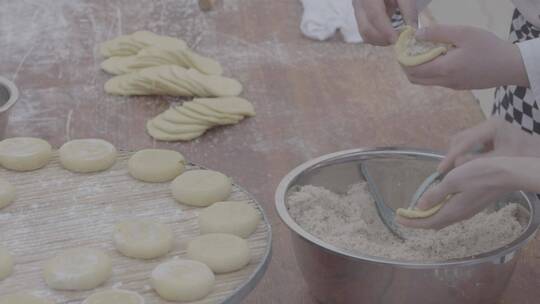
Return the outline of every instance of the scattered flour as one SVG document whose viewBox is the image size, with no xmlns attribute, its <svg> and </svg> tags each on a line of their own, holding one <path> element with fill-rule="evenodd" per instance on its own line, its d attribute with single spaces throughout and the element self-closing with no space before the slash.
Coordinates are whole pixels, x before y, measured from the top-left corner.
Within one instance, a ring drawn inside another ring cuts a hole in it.
<svg viewBox="0 0 540 304">
<path fill-rule="evenodd" d="M 438 231 L 406 228 L 401 229 L 407 241 L 402 242 L 389 232 L 380 219 L 365 183 L 360 183 L 353 186 L 346 195 L 341 196 L 321 187 L 305 186 L 290 195 L 288 199 L 289 211 L 292 217 L 301 227 L 315 236 L 326 242 L 355 253 L 406 261 L 441 261 L 471 256 L 490 251 L 506 245 L 515 239 L 522 233 L 523 229 L 517 217 L 520 206 L 516 204 L 510 204 L 495 212 L 484 211 L 465 221 L 454 224 Z"/>
</svg>

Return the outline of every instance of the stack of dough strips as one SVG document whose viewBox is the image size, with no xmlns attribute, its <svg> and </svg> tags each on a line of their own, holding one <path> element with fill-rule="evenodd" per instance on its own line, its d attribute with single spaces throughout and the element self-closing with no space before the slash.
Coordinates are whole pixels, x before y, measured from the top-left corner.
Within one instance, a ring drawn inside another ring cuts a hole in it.
<svg viewBox="0 0 540 304">
<path fill-rule="evenodd" d="M 174 106 L 147 123 L 147 132 L 156 139 L 169 141 L 190 140 L 202 135 L 205 131 L 213 126 L 235 124 L 247 116 L 255 116 L 253 106 L 247 100 L 237 97 L 243 90 L 241 83 L 234 79 L 221 76 L 223 70 L 220 64 L 216 61 L 198 54 L 189 49 L 186 43 L 180 39 L 159 35 L 146 31 L 139 31 L 129 35 L 124 35 L 102 43 L 100 47 L 101 54 L 107 58 L 101 65 L 102 69 L 111 74 L 116 75 L 105 83 L 105 92 L 116 95 L 162 95 L 192 97 L 196 97 L 194 101 L 185 103 L 181 106 Z M 205 99 L 197 99 L 197 97 L 206 97 Z"/>
</svg>

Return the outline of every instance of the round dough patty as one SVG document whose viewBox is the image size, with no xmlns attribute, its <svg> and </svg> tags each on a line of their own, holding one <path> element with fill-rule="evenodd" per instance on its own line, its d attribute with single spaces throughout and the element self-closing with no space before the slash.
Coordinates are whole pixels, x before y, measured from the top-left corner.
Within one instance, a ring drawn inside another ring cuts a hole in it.
<svg viewBox="0 0 540 304">
<path fill-rule="evenodd" d="M 232 189 L 232 184 L 229 178 L 225 175 L 219 172 L 210 170 L 191 170 L 185 172 L 172 181 L 171 188 L 173 197 L 179 202 L 188 205 L 201 207 L 208 206 L 216 202 L 222 201 L 226 199 L 230 196 Z"/>
<path fill-rule="evenodd" d="M 44 278 L 48 286 L 53 289 L 62 290 L 89 290 L 97 287 L 109 279 L 112 273 L 112 266 L 110 258 L 102 251 L 97 249 L 81 247 L 62 251 L 56 256 L 47 262 L 44 267 Z"/>
<path fill-rule="evenodd" d="M 219 233 L 213 233 L 200 236 L 194 239 L 188 243 L 187 254 L 190 259 L 199 261 L 207 265 L 213 272 L 218 274 L 231 272 L 239 270 L 246 266 L 250 260 L 250 250 L 247 241 L 235 235 Z"/>
<path fill-rule="evenodd" d="M 151 285 L 161 298 L 170 301 L 193 301 L 201 299 L 205 297 L 212 291 L 215 281 L 215 277 L 211 270 L 204 264 L 198 261 L 186 260 L 173 260 L 158 265 L 151 273 Z"/>
<path fill-rule="evenodd" d="M 145 259 L 150 259 L 160 257 L 167 254 L 172 248 L 173 242 L 173 233 L 171 228 L 164 224 L 154 220 L 148 220 L 127 220 L 117 224 L 113 237 L 115 246 L 123 255 L 134 258 Z"/>
<path fill-rule="evenodd" d="M 27 293 L 14 293 L 16 294 L 11 294 L 0 297 L 0 304 L 54 304 L 54 302 L 49 300 L 44 299 Z"/>
<path fill-rule="evenodd" d="M 126 290 L 115 289 L 113 290 L 108 290 L 94 293 L 84 300 L 82 304 L 144 304 L 145 302 L 144 300 L 138 293 Z"/>
<path fill-rule="evenodd" d="M 102 171 L 111 167 L 115 162 L 117 154 L 116 148 L 110 143 L 101 139 L 79 139 L 75 140 L 72 140 L 64 144 L 59 150 L 60 160 L 63 167 L 68 170 L 74 172 L 86 173 Z"/>
<path fill-rule="evenodd" d="M 29 137 L 15 137 L 6 139 L 0 142 L 0 162 L 2 166 L 8 169 L 16 171 L 32 171 L 44 167 L 50 160 L 52 156 L 52 147 L 48 142 L 42 139 Z"/>
<path fill-rule="evenodd" d="M 2 178 L 0 178 L 0 209 L 5 207 L 12 203 L 15 200 L 16 196 L 16 190 L 14 186 L 9 182 L 6 180 Z"/>
<path fill-rule="evenodd" d="M 147 182 L 164 182 L 172 180 L 183 172 L 185 165 L 185 159 L 181 153 L 172 150 L 158 149 L 145 149 L 137 152 L 129 159 L 128 164 L 129 173 L 136 179 Z"/>
<path fill-rule="evenodd" d="M 13 272 L 14 262 L 13 264 L 13 259 L 11 255 L 5 247 L 1 246 L 0 247 L 0 280 L 2 280 L 8 277 Z"/>
<path fill-rule="evenodd" d="M 260 215 L 255 209 L 246 202 L 242 201 L 227 201 L 225 202 L 218 202 L 200 212 L 198 219 L 200 230 L 202 234 L 215 233 L 227 233 L 236 235 L 245 239 L 255 231 L 260 220 Z"/>
</svg>

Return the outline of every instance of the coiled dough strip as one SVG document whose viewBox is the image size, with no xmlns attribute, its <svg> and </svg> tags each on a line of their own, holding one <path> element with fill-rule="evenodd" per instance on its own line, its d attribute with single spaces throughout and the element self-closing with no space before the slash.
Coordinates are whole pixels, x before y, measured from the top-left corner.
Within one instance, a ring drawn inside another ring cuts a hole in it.
<svg viewBox="0 0 540 304">
<path fill-rule="evenodd" d="M 120 36 L 102 43 L 100 46 L 100 52 L 104 57 L 136 55 L 140 50 L 146 47 L 153 46 L 171 49 L 180 49 L 187 48 L 187 44 L 181 39 L 171 37 L 158 35 L 148 31 L 138 31 L 132 34 Z"/>
</svg>

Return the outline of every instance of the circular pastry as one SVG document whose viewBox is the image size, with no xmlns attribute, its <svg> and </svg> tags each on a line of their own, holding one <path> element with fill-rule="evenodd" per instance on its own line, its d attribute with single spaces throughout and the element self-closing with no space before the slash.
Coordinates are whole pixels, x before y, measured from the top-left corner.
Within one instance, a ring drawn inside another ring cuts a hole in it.
<svg viewBox="0 0 540 304">
<path fill-rule="evenodd" d="M 179 202 L 188 205 L 201 207 L 208 206 L 216 202 L 225 200 L 230 196 L 232 189 L 232 184 L 229 178 L 225 175 L 219 172 L 210 170 L 191 170 L 185 172 L 172 181 L 171 188 L 173 197 Z"/>
<path fill-rule="evenodd" d="M 6 139 L 0 142 L 0 162 L 2 166 L 8 169 L 16 171 L 32 171 L 44 167 L 50 160 L 52 156 L 52 147 L 48 142 L 42 139 L 29 137 L 15 137 Z"/>
<path fill-rule="evenodd" d="M 137 152 L 129 159 L 128 164 L 129 173 L 136 179 L 146 182 L 164 182 L 172 180 L 183 172 L 185 165 L 185 160 L 182 154 L 176 151 L 161 149 L 145 149 Z"/>
<path fill-rule="evenodd" d="M 5 247 L 1 246 L 0 247 L 0 280 L 2 280 L 8 277 L 13 272 L 14 262 L 13 264 L 13 259 L 11 255 Z"/>
<path fill-rule="evenodd" d="M 150 259 L 160 257 L 167 254 L 171 250 L 173 243 L 173 233 L 170 227 L 157 221 L 151 220 L 127 220 L 117 224 L 113 237 L 115 246 L 123 255 L 134 258 L 145 259 Z"/>
<path fill-rule="evenodd" d="M 227 233 L 236 235 L 240 237 L 245 238 L 252 234 L 256 230 L 257 226 L 260 221 L 260 215 L 255 209 L 246 202 L 238 201 L 217 202 L 211 206 L 206 208 L 200 212 L 198 219 L 200 230 L 202 234 L 213 233 Z"/>
<path fill-rule="evenodd" d="M 66 169 L 70 171 L 83 173 L 96 172 L 105 170 L 111 167 L 115 162 L 117 154 L 116 148 L 110 143 L 101 139 L 77 139 L 65 143 L 59 150 L 61 164 Z"/>
<path fill-rule="evenodd" d="M 190 241 L 187 248 L 187 254 L 190 259 L 196 260 L 205 264 L 216 274 L 232 272 L 239 270 L 246 266 L 250 260 L 250 250 L 247 241 L 235 235 L 219 233 L 213 233 L 200 236 Z"/>
</svg>

